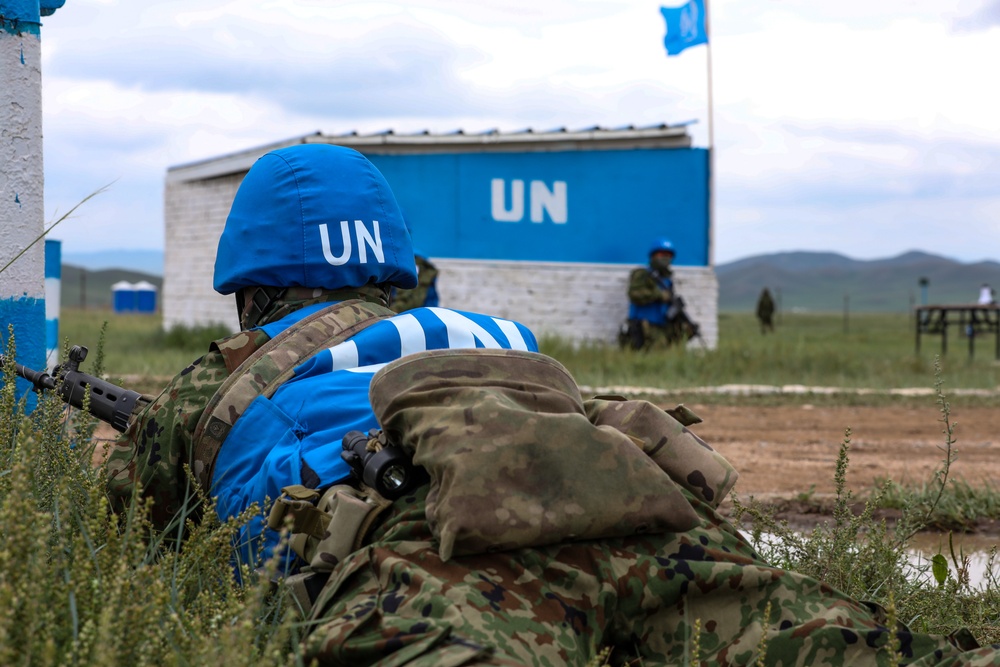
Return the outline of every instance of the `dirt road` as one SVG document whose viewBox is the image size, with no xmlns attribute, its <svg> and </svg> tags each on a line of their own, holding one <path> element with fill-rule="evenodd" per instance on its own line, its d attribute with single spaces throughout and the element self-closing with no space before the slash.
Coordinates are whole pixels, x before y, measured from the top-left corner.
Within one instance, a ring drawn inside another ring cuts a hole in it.
<svg viewBox="0 0 1000 667">
<path fill-rule="evenodd" d="M 706 421 L 691 428 L 728 459 L 741 474 L 735 489 L 742 498 L 793 497 L 815 485 L 816 494 L 833 493 L 836 460 L 846 427 L 852 430 L 847 485 L 856 492 L 869 490 L 874 479 L 888 477 L 899 483 L 919 484 L 930 480 L 932 472 L 943 460 L 944 426 L 936 408 L 930 400 L 926 408 L 896 407 L 825 407 L 805 405 L 770 407 L 742 407 L 687 404 Z M 1000 408 L 970 407 L 953 407 L 951 416 L 958 455 L 950 473 L 973 484 L 993 483 L 1000 486 Z"/>
<path fill-rule="evenodd" d="M 846 427 L 852 430 L 847 485 L 856 493 L 871 490 L 873 480 L 888 477 L 899 483 L 918 484 L 929 481 L 932 471 L 943 461 L 943 425 L 931 399 L 926 408 L 898 407 L 837 407 L 805 405 L 758 407 L 686 404 L 705 420 L 691 429 L 726 457 L 741 474 L 734 490 L 744 499 L 751 495 L 763 500 L 774 498 L 794 498 L 814 486 L 816 498 L 833 493 L 836 460 Z M 954 407 L 952 413 L 958 456 L 950 474 L 974 484 L 994 483 L 1000 488 L 1000 408 Z M 112 438 L 115 432 L 103 424 L 97 437 Z"/>
</svg>

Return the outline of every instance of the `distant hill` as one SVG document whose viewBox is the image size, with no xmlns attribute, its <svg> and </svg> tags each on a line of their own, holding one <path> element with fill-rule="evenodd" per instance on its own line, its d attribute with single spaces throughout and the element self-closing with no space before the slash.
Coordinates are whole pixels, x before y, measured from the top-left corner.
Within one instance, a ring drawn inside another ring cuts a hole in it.
<svg viewBox="0 0 1000 667">
<path fill-rule="evenodd" d="M 145 281 L 157 286 L 158 293 L 162 293 L 163 280 L 161 276 L 135 271 L 116 269 L 109 269 L 93 271 L 76 266 L 63 264 L 62 269 L 60 302 L 62 307 L 79 308 L 110 309 L 112 299 L 111 286 L 121 280 L 133 283 Z"/>
<path fill-rule="evenodd" d="M 92 271 L 99 271 L 109 269 L 117 269 L 133 271 L 159 276 L 163 276 L 164 258 L 163 250 L 115 249 L 111 250 L 90 252 L 67 252 L 64 247 L 61 260 L 63 264 L 82 268 Z"/>
<path fill-rule="evenodd" d="M 912 306 L 921 304 L 920 278 L 928 278 L 927 303 L 975 303 L 980 285 L 985 282 L 1000 290 L 1000 263 L 989 261 L 974 263 L 964 263 L 923 252 L 913 251 L 892 258 L 872 260 L 856 260 L 836 253 L 814 252 L 787 252 L 755 256 L 716 266 L 719 283 L 719 310 L 752 312 L 762 288 L 769 287 L 783 310 L 802 309 L 810 311 L 843 311 L 846 294 L 851 311 L 886 312 L 907 312 Z"/>
<path fill-rule="evenodd" d="M 837 253 L 797 251 L 754 256 L 715 266 L 719 287 L 719 311 L 752 312 L 763 286 L 769 287 L 783 310 L 801 309 L 811 311 L 839 312 L 843 310 L 845 294 L 849 299 L 850 310 L 861 312 L 905 312 L 921 302 L 920 277 L 929 279 L 927 294 L 929 303 L 975 303 L 981 283 L 988 283 L 1000 291 L 1000 263 L 991 261 L 964 263 L 925 252 L 913 251 L 890 258 L 871 260 L 856 260 Z M 122 280 L 130 282 L 148 281 L 162 291 L 163 252 L 154 250 L 116 250 L 90 253 L 63 253 L 62 304 L 66 307 L 110 308 L 111 285 Z"/>
</svg>

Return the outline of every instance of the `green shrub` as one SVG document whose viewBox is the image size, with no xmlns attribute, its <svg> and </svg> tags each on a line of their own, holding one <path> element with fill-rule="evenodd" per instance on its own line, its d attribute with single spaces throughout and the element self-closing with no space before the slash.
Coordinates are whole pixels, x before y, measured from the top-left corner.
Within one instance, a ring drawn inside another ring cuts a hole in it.
<svg viewBox="0 0 1000 667">
<path fill-rule="evenodd" d="M 244 572 L 246 587 L 235 584 L 231 565 L 232 543 L 240 522 L 220 523 L 209 510 L 200 525 L 189 523 L 184 548 L 151 531 L 147 506 L 137 502 L 120 515 L 110 511 L 106 494 L 106 470 L 92 465 L 92 418 L 79 412 L 67 419 L 65 407 L 51 392 L 42 397 L 29 417 L 16 402 L 13 363 L 6 364 L 0 396 L 0 574 L 0 665 L 285 665 L 296 655 L 295 624 L 278 599 L 271 595 L 267 578 Z M 14 356 L 13 341 L 7 359 Z"/>
</svg>

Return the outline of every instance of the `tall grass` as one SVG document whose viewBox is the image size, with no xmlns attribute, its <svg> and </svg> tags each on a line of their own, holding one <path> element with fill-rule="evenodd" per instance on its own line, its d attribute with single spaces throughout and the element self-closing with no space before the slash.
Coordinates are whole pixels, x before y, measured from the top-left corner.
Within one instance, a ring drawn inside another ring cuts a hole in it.
<svg viewBox="0 0 1000 667">
<path fill-rule="evenodd" d="M 131 389 L 154 393 L 164 386 L 169 378 L 206 353 L 211 342 L 233 332 L 221 325 L 196 327 L 176 327 L 168 331 L 163 331 L 161 315 L 157 314 L 116 314 L 108 310 L 62 309 L 60 317 L 60 338 L 65 343 L 84 346 L 93 349 L 104 331 L 104 370 L 113 378 L 129 377 Z M 82 370 L 93 374 L 86 366 Z"/>
<path fill-rule="evenodd" d="M 23 400 L 16 402 L 13 362 L 4 367 L 0 401 L 0 566 L 0 665 L 286 665 L 296 657 L 295 624 L 271 594 L 269 582 L 246 572 L 247 587 L 236 586 L 230 562 L 237 522 L 222 524 L 210 518 L 198 525 L 189 524 L 184 549 L 151 530 L 148 507 L 138 502 L 119 515 L 109 510 L 104 469 L 92 466 L 92 418 L 78 411 L 69 419 L 64 405 L 52 392 L 43 396 L 30 416 L 23 416 Z M 14 359 L 12 331 L 7 359 Z"/>
<path fill-rule="evenodd" d="M 909 542 L 917 533 L 939 524 L 942 511 L 947 514 L 956 500 L 949 474 L 955 455 L 950 406 L 943 393 L 940 367 L 935 367 L 935 386 L 943 428 L 942 461 L 926 484 L 916 489 L 901 487 L 886 479 L 864 500 L 861 512 L 854 511 L 855 495 L 846 485 L 851 439 L 850 429 L 845 432 L 834 472 L 836 495 L 832 522 L 820 524 L 804 534 L 775 519 L 769 508 L 751 499 L 748 505 L 734 497 L 736 522 L 749 515 L 751 540 L 760 555 L 773 565 L 820 579 L 854 598 L 876 602 L 915 631 L 947 635 L 962 626 L 973 630 L 982 644 L 1000 641 L 1000 589 L 995 575 L 989 575 L 984 583 L 972 585 L 967 575 L 968 562 L 953 554 L 934 554 L 931 566 L 913 566 L 909 556 Z M 902 516 L 892 529 L 876 515 L 879 509 L 892 505 L 902 510 Z M 988 570 L 993 573 L 995 552 L 988 561 Z"/>
</svg>

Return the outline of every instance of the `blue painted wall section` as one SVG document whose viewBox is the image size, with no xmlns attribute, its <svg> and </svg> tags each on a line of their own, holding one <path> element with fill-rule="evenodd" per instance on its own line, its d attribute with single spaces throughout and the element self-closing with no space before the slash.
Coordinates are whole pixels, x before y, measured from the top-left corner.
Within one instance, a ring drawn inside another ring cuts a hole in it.
<svg viewBox="0 0 1000 667">
<path fill-rule="evenodd" d="M 637 149 L 548 152 L 400 155 L 367 155 L 386 177 L 406 214 L 415 244 L 432 257 L 536 261 L 644 264 L 649 243 L 656 237 L 668 236 L 678 250 L 676 264 L 707 267 L 709 258 L 708 183 L 708 155 L 706 149 Z"/>
<path fill-rule="evenodd" d="M 65 4 L 65 0 L 0 0 L 0 30 L 14 35 L 28 34 L 40 35 L 40 17 L 51 15 Z"/>
</svg>

